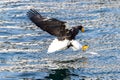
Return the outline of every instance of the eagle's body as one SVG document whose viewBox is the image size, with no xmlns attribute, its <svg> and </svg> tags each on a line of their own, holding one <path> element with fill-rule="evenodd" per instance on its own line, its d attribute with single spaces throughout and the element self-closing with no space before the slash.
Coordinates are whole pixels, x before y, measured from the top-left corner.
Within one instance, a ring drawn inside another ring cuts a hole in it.
<svg viewBox="0 0 120 80">
<path fill-rule="evenodd" d="M 32 9 L 29 9 L 31 10 L 27 12 L 27 14 L 29 18 L 33 23 L 44 31 L 45 31 L 52 35 L 57 37 L 58 38 L 54 40 L 51 44 L 48 49 L 48 52 L 53 52 L 67 48 L 72 47 L 70 46 L 75 47 L 75 45 L 79 45 L 74 49 L 77 50 L 81 48 L 80 46 L 82 46 L 76 41 L 75 40 L 76 35 L 80 32 L 78 31 L 83 29 L 83 27 L 81 26 L 72 27 L 72 29 L 67 29 L 65 24 L 67 23 L 65 21 L 61 21 L 57 19 L 53 18 L 46 18 L 40 15 L 36 10 Z M 58 47 L 58 48 L 54 50 L 55 46 Z M 77 43 L 79 44 L 74 44 L 71 42 Z"/>
</svg>

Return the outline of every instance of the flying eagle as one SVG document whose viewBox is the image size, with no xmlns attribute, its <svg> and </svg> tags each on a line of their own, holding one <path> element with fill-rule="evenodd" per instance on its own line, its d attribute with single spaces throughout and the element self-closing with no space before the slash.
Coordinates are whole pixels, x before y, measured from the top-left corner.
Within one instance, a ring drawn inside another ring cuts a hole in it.
<svg viewBox="0 0 120 80">
<path fill-rule="evenodd" d="M 70 28 L 72 29 L 67 28 L 66 23 L 68 22 L 63 21 L 53 18 L 48 18 L 41 15 L 38 11 L 34 9 L 30 9 L 27 13 L 28 18 L 38 27 L 44 31 L 45 31 L 54 36 L 58 38 L 55 38 L 51 44 L 48 49 L 48 53 L 52 53 L 53 52 L 58 51 L 69 48 L 70 47 L 72 47 L 73 50 L 78 50 L 82 48 L 83 47 L 80 43 L 79 45 L 79 42 L 75 40 L 76 35 L 79 33 L 79 29 L 81 32 L 84 32 L 84 27 L 80 25 L 81 26 L 77 26 Z"/>
</svg>

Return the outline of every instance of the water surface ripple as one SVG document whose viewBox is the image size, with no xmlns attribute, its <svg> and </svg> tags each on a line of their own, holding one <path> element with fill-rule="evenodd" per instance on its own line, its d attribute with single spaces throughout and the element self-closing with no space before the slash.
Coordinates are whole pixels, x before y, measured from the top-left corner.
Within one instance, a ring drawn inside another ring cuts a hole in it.
<svg viewBox="0 0 120 80">
<path fill-rule="evenodd" d="M 0 3 L 0 80 L 66 80 L 102 80 L 119 80 L 120 78 L 120 1 L 118 0 L 1 0 Z M 60 20 L 67 21 L 70 26 L 70 27 L 83 24 L 82 25 L 85 27 L 86 31 L 85 33 L 81 33 L 77 36 L 77 40 L 82 44 L 86 44 L 90 46 L 90 47 L 87 52 L 77 51 L 73 52 L 71 49 L 65 50 L 51 54 L 47 54 L 47 49 L 49 45 L 54 38 L 54 37 L 41 30 L 38 28 L 27 18 L 26 13 L 30 8 L 34 8 L 38 10 L 42 15 L 56 18 Z M 95 55 L 87 54 L 90 52 L 95 52 L 99 54 L 100 55 Z"/>
</svg>

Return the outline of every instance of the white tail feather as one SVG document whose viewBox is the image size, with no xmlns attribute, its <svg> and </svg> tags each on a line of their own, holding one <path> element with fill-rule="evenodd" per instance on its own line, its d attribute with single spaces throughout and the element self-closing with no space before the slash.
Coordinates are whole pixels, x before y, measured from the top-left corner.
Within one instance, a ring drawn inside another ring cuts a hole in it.
<svg viewBox="0 0 120 80">
<path fill-rule="evenodd" d="M 77 50 L 81 49 L 82 47 L 81 43 L 80 45 L 79 42 L 75 40 L 71 40 L 70 42 L 70 40 L 66 40 L 66 39 L 62 41 L 57 40 L 59 39 L 54 39 L 52 43 L 50 45 L 48 49 L 48 52 L 46 53 L 52 53 L 53 52 L 62 50 L 67 49 L 70 44 L 72 44 L 72 46 L 71 46 L 74 51 Z"/>
<path fill-rule="evenodd" d="M 53 52 L 62 50 L 67 48 L 67 47 L 70 43 L 70 41 L 69 40 L 59 41 L 58 39 L 54 39 L 52 43 L 50 45 L 48 49 L 48 52 L 46 53 L 52 53 Z"/>
<path fill-rule="evenodd" d="M 82 47 L 81 43 L 80 45 L 79 42 L 75 40 L 72 40 L 70 41 L 72 45 L 72 49 L 75 51 L 81 49 Z"/>
</svg>

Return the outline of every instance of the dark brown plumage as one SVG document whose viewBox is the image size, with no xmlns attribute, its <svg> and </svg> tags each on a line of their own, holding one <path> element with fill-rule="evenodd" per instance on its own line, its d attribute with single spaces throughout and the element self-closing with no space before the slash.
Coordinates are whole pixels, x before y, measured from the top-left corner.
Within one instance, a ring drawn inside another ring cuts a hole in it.
<svg viewBox="0 0 120 80">
<path fill-rule="evenodd" d="M 34 9 L 30 9 L 27 13 L 28 16 L 31 21 L 44 31 L 48 32 L 48 33 L 57 37 L 59 39 L 57 40 L 62 40 L 66 39 L 70 40 L 75 39 L 75 37 L 78 33 L 80 29 L 81 31 L 83 27 L 82 26 L 72 27 L 72 29 L 68 30 L 70 29 L 66 29 L 66 25 L 65 24 L 66 22 L 58 20 L 58 19 L 53 18 L 49 18 L 49 19 L 44 17 L 39 14 L 41 13 L 39 13 L 35 10 Z"/>
</svg>

